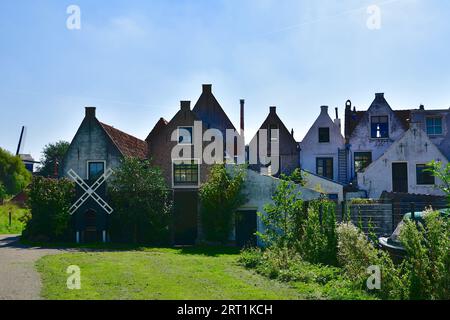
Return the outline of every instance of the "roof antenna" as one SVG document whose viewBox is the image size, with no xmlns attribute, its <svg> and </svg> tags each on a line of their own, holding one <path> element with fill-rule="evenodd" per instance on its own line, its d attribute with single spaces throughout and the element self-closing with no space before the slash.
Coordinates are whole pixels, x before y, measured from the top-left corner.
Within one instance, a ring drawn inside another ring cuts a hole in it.
<svg viewBox="0 0 450 320">
<path fill-rule="evenodd" d="M 24 126 L 22 126 L 20 137 L 16 153 L 16 156 L 19 156 L 21 153 L 23 148 L 25 137 L 25 131 L 26 127 Z"/>
</svg>

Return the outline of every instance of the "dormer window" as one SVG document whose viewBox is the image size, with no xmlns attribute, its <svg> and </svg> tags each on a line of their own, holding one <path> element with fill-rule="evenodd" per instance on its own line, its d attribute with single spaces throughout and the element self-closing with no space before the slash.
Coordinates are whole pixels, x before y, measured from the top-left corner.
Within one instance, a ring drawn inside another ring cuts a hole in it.
<svg viewBox="0 0 450 320">
<path fill-rule="evenodd" d="M 427 134 L 430 135 L 442 135 L 443 131 L 442 126 L 442 117 L 427 117 L 426 122 L 426 126 Z"/>
<path fill-rule="evenodd" d="M 326 143 L 330 142 L 330 129 L 328 128 L 319 128 L 319 143 Z"/>
<path fill-rule="evenodd" d="M 388 116 L 372 116 L 371 119 L 371 138 L 378 139 L 382 139 L 389 138 L 389 125 Z"/>
<path fill-rule="evenodd" d="M 184 127 L 178 127 L 178 140 L 179 144 L 185 144 L 189 145 L 192 144 L 193 138 L 192 140 L 193 131 L 193 127 L 189 127 L 188 126 Z"/>
</svg>

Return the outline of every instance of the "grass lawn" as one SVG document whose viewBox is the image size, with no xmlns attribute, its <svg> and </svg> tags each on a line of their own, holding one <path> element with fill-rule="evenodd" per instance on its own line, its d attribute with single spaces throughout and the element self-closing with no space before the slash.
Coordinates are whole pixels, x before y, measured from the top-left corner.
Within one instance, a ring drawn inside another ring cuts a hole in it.
<svg viewBox="0 0 450 320">
<path fill-rule="evenodd" d="M 262 276 L 237 264 L 238 253 L 237 249 L 203 249 L 199 248 L 179 249 L 158 249 L 154 248 L 131 251 L 117 251 L 68 253 L 43 257 L 37 263 L 37 267 L 42 276 L 43 282 L 42 297 L 49 299 L 175 299 L 212 299 L 216 300 L 229 299 L 259 300 L 270 299 L 322 299 L 327 298 L 321 287 L 316 285 L 302 284 L 288 285 Z M 71 265 L 78 265 L 81 270 L 81 290 L 67 290 L 66 282 L 68 275 L 65 270 Z"/>
<path fill-rule="evenodd" d="M 278 282 L 269 280 L 237 265 L 237 252 L 233 249 L 212 250 L 186 249 L 144 249 L 139 251 L 95 252 L 71 253 L 44 257 L 37 262 L 37 267 L 42 276 L 43 282 L 42 297 L 49 299 L 179 299 L 213 299 L 217 300 L 228 299 L 298 299 L 305 298 L 296 290 Z M 78 265 L 81 270 L 81 290 L 68 290 L 66 284 L 67 277 L 66 268 L 71 265 Z"/>
<path fill-rule="evenodd" d="M 0 206 L 0 234 L 21 234 L 24 227 L 24 224 L 19 220 L 29 211 L 26 209 L 22 209 L 12 204 L 5 204 Z M 9 212 L 13 213 L 12 214 L 12 222 L 10 227 L 9 223 Z"/>
</svg>

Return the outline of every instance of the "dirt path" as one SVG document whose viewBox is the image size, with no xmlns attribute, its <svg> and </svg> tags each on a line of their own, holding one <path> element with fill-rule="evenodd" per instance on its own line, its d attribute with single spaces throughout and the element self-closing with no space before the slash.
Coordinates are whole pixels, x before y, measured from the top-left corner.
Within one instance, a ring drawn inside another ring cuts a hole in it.
<svg viewBox="0 0 450 320">
<path fill-rule="evenodd" d="M 5 235 L 0 235 L 0 300 L 33 300 L 40 299 L 41 280 L 39 274 L 35 269 L 34 264 L 42 256 L 64 252 L 62 249 L 50 249 L 35 247 L 29 247 L 19 244 L 19 236 Z"/>
</svg>

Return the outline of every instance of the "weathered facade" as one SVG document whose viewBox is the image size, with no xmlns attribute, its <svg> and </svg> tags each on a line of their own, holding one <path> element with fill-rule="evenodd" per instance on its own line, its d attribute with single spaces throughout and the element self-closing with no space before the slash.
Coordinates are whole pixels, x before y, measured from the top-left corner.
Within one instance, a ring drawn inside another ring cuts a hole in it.
<svg viewBox="0 0 450 320">
<path fill-rule="evenodd" d="M 101 122 L 96 117 L 96 109 L 93 107 L 87 107 L 85 116 L 71 143 L 62 163 L 61 173 L 63 177 L 68 177 L 69 170 L 72 170 L 90 186 L 105 172 L 109 169 L 113 169 L 117 167 L 123 157 L 137 157 L 142 159 L 147 157 L 148 150 L 145 142 Z M 73 218 L 76 231 L 76 239 L 79 241 L 93 241 L 106 240 L 108 228 L 108 213 L 96 202 L 91 197 L 73 214 Z M 97 192 L 103 199 L 106 195 L 106 186 L 104 183 Z M 77 196 L 81 197 L 84 191 L 79 188 L 77 190 Z"/>
<path fill-rule="evenodd" d="M 249 143 L 249 157 L 250 169 L 277 177 L 283 174 L 291 174 L 296 168 L 300 168 L 300 148 L 299 144 L 295 139 L 293 135 L 293 129 L 290 133 L 277 114 L 276 107 L 272 106 L 268 115 L 256 134 Z M 261 146 L 266 146 L 266 150 L 262 150 Z M 271 150 L 272 145 L 276 150 Z M 271 162 L 276 160 L 276 163 Z"/>
<path fill-rule="evenodd" d="M 444 109 L 426 110 L 422 104 L 419 109 L 411 110 L 411 122 L 416 123 L 422 130 L 426 132 L 431 141 L 435 144 L 446 157 L 448 159 L 450 159 L 450 109 Z"/>
<path fill-rule="evenodd" d="M 381 157 L 386 150 L 396 141 L 401 137 L 408 128 L 408 124 L 410 117 L 410 110 L 393 111 L 386 100 L 383 93 L 377 93 L 373 102 L 367 111 L 356 111 L 356 108 L 352 108 L 351 102 L 347 100 L 345 112 L 345 137 L 347 145 L 348 172 L 349 182 L 356 178 L 357 173 L 361 171 L 371 163 Z"/>
<path fill-rule="evenodd" d="M 231 130 L 237 133 L 235 128 L 213 94 L 211 85 L 203 85 L 203 91 L 195 106 L 191 111 L 190 101 L 181 101 L 180 111 L 168 122 L 163 119 L 160 119 L 146 140 L 149 147 L 149 156 L 155 165 L 161 168 L 167 183 L 173 191 L 174 203 L 174 227 L 173 242 L 180 244 L 192 244 L 203 239 L 201 225 L 199 217 L 200 213 L 198 190 L 207 179 L 210 168 L 213 163 L 205 162 L 204 153 L 208 153 L 211 142 L 204 138 L 207 130 L 213 130 L 222 134 L 223 149 L 216 155 L 219 162 L 224 162 L 227 157 L 233 158 L 237 153 L 235 148 L 227 155 L 225 151 L 226 141 L 226 131 Z"/>
<path fill-rule="evenodd" d="M 328 113 L 328 106 L 322 106 L 320 115 L 311 127 L 300 144 L 300 163 L 303 170 L 319 175 L 331 180 L 338 181 L 343 183 L 347 182 L 346 166 L 347 162 L 340 159 L 340 152 L 345 154 L 345 141 L 341 131 L 341 123 L 336 113 L 336 119 L 333 121 Z"/>
<path fill-rule="evenodd" d="M 441 151 L 436 147 L 425 132 L 416 124 L 411 124 L 411 128 L 405 133 L 387 149 L 383 155 L 373 162 L 366 168 L 358 174 L 358 187 L 365 190 L 370 198 L 379 198 L 383 192 L 410 193 L 414 194 L 443 195 L 442 191 L 436 186 L 441 183 L 427 171 L 427 164 L 433 160 L 440 161 L 445 165 L 448 161 Z"/>
</svg>

